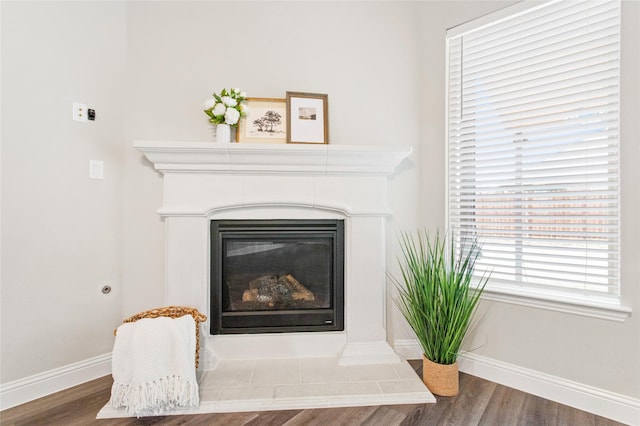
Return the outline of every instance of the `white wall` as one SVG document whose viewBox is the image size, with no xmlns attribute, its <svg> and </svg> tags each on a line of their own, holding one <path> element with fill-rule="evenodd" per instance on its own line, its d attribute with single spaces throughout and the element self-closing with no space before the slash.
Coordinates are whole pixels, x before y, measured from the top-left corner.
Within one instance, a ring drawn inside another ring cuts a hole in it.
<svg viewBox="0 0 640 426">
<path fill-rule="evenodd" d="M 112 331 L 121 319 L 120 304 L 122 210 L 123 88 L 125 60 L 125 8 L 123 3 L 98 3 L 6 2 L 2 1 L 2 192 L 1 383 L 8 382 L 109 352 L 113 344 Z M 97 121 L 90 123 L 73 122 L 71 116 L 73 100 L 89 103 L 97 112 Z M 89 159 L 105 161 L 104 180 L 88 180 Z M 108 284 L 115 289 L 110 295 L 103 295 L 100 288 Z"/>
<path fill-rule="evenodd" d="M 388 264 L 393 270 L 397 253 L 396 233 L 419 226 L 440 227 L 444 226 L 444 29 L 505 6 L 508 2 L 184 2 L 171 1 L 116 3 L 2 3 L 2 383 L 109 351 L 113 342 L 110 330 L 125 316 L 163 303 L 164 261 L 164 226 L 156 212 L 161 203 L 161 176 L 130 146 L 133 139 L 213 141 L 213 131 L 201 109 L 202 100 L 224 87 L 239 87 L 256 97 L 284 97 L 286 90 L 329 93 L 331 144 L 413 145 L 415 152 L 390 181 L 391 204 L 394 212 L 388 232 Z M 493 302 L 482 305 L 487 315 L 469 345 L 485 356 L 636 398 L 640 397 L 640 324 L 637 314 L 622 324 Z M 640 180 L 638 139 L 639 61 L 638 4 L 625 0 L 623 31 L 623 263 L 624 302 L 639 312 L 640 196 L 632 185 Z M 97 107 L 98 121 L 84 126 L 68 119 L 71 100 L 78 98 Z M 88 158 L 107 160 L 106 180 L 90 181 L 86 178 Z M 412 337 L 390 302 L 391 340 Z M 81 38 L 77 49 L 68 47 L 77 39 L 72 23 L 93 37 Z M 98 292 L 104 282 L 116 283 L 114 293 L 105 297 Z M 31 121 L 32 104 L 47 108 L 38 121 Z"/>
</svg>

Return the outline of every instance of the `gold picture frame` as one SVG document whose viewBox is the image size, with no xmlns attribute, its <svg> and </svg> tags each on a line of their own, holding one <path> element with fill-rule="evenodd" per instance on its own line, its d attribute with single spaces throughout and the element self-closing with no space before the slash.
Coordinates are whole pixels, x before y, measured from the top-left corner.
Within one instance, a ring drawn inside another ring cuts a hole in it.
<svg viewBox="0 0 640 426">
<path fill-rule="evenodd" d="M 286 91 L 287 143 L 325 144 L 329 144 L 328 127 L 328 94 L 323 94 L 296 92 L 292 92 Z"/>
<path fill-rule="evenodd" d="M 287 143 L 286 99 L 278 98 L 262 98 L 250 97 L 245 99 L 247 110 L 246 116 L 240 119 L 236 132 L 236 142 L 241 143 L 259 143 L 282 144 Z"/>
</svg>

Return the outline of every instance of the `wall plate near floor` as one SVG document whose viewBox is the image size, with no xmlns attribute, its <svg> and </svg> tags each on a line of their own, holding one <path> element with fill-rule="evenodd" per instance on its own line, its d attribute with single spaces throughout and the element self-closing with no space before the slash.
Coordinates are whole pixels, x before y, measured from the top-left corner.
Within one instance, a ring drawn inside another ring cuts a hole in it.
<svg viewBox="0 0 640 426">
<path fill-rule="evenodd" d="M 73 102 L 73 104 L 72 117 L 74 121 L 85 122 L 89 121 L 88 120 L 88 105 L 77 102 Z"/>
</svg>

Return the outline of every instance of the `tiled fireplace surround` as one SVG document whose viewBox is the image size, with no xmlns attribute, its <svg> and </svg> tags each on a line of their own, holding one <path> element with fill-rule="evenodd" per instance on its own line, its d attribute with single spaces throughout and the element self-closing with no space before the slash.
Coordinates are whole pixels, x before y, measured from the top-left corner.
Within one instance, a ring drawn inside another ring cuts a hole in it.
<svg viewBox="0 0 640 426">
<path fill-rule="evenodd" d="M 294 382 L 320 385 L 304 375 L 333 377 L 334 391 L 325 386 L 316 398 L 277 403 L 277 394 L 287 391 L 269 387 L 261 391 L 268 395 L 241 405 L 231 397 L 231 405 L 224 405 L 214 382 L 211 386 L 201 383 L 202 405 L 215 404 L 210 411 L 225 411 L 325 406 L 364 405 L 391 403 L 429 402 L 433 398 L 408 371 L 406 361 L 401 360 L 386 340 L 385 218 L 391 214 L 387 202 L 387 179 L 401 161 L 410 154 L 412 149 L 341 145 L 281 145 L 239 144 L 221 145 L 203 142 L 135 141 L 134 145 L 163 176 L 163 203 L 158 212 L 164 218 L 166 229 L 166 261 L 165 304 L 192 306 L 208 314 L 210 261 L 209 224 L 215 219 L 345 219 L 345 332 L 288 333 L 209 336 L 209 323 L 201 331 L 201 368 L 205 370 L 203 378 L 217 378 L 218 384 L 224 384 L 226 375 L 239 377 L 246 374 L 248 383 L 233 383 L 237 386 L 254 386 L 253 390 L 241 388 L 239 394 L 258 393 L 261 383 L 249 383 L 262 375 L 260 365 L 272 365 L 266 371 L 272 371 L 279 364 L 294 365 Z M 358 392 L 348 392 L 337 399 L 335 387 L 341 383 L 354 389 L 371 379 L 377 397 L 367 399 Z M 294 391 L 298 396 L 311 392 L 307 389 Z M 411 379 L 403 391 L 400 381 Z M 311 361 L 321 370 L 308 369 Z M 369 372 L 381 369 L 380 378 Z M 228 374 L 219 369 L 230 367 Z"/>
</svg>

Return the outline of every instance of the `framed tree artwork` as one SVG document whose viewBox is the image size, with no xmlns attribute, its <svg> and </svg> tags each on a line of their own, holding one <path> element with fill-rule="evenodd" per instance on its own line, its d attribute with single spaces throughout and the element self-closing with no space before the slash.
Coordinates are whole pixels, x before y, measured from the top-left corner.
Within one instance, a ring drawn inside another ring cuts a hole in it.
<svg viewBox="0 0 640 426">
<path fill-rule="evenodd" d="M 274 98 L 260 98 L 250 97 L 245 100 L 247 108 L 246 116 L 241 119 L 236 130 L 236 142 L 241 143 L 287 143 L 286 99 Z"/>
</svg>

